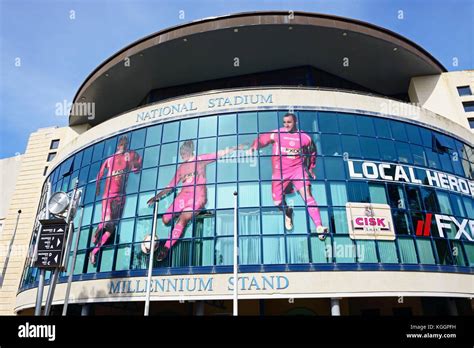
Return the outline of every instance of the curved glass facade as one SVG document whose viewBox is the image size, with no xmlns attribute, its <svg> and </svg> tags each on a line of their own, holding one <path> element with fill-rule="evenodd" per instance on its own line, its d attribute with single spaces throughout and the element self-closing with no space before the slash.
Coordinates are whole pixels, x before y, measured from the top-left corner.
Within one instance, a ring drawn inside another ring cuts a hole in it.
<svg viewBox="0 0 474 348">
<path fill-rule="evenodd" d="M 156 261 L 154 266 L 172 272 L 219 271 L 218 266 L 231 266 L 233 261 L 233 192 L 238 191 L 239 264 L 257 271 L 281 265 L 290 270 L 299 266 L 349 265 L 363 269 L 375 265 L 414 265 L 422 269 L 427 265 L 451 266 L 461 271 L 474 265 L 474 243 L 468 238 L 474 234 L 474 200 L 468 184 L 474 179 L 474 149 L 460 141 L 429 129 L 399 121 L 356 114 L 295 110 L 301 152 L 275 152 L 271 144 L 261 139 L 284 139 L 283 121 L 286 110 L 205 116 L 149 126 L 111 137 L 82 150 L 63 162 L 49 176 L 53 192 L 72 190 L 76 181 L 83 192 L 82 207 L 74 220 L 77 228 L 82 215 L 78 252 L 74 273 L 77 280 L 103 276 L 143 274 L 148 265 L 148 255 L 143 252 L 143 240 L 151 233 L 154 207 L 147 202 L 159 192 L 170 191 L 158 203 L 157 235 L 163 245 L 171 246 L 169 253 L 162 261 Z M 390 206 L 396 240 L 355 240 L 350 238 L 346 206 L 348 202 L 385 204 Z M 405 169 L 411 180 L 392 180 L 376 177 L 369 169 L 381 163 L 398 165 L 386 170 Z M 25 267 L 21 288 L 34 287 L 38 269 Z M 322 242 L 316 232 L 314 210 L 318 210 L 322 225 L 328 227 L 329 236 Z M 293 167 L 291 183 L 285 184 L 285 163 L 300 156 L 303 164 Z M 285 228 L 284 208 L 277 206 L 278 199 L 293 210 L 293 229 Z M 426 170 L 447 174 L 445 186 L 443 176 L 428 179 Z M 316 153 L 313 178 L 307 174 Z M 246 150 L 253 144 L 259 148 L 252 155 Z M 116 155 L 119 146 L 125 146 L 125 153 Z M 193 155 L 183 160 L 184 148 Z M 183 164 L 194 168 L 183 173 Z M 96 257 L 94 264 L 89 256 L 92 251 Z M 110 237 L 100 241 L 108 230 Z M 243 143 L 241 150 L 234 148 Z M 439 234 L 441 224 L 444 235 Z"/>
</svg>

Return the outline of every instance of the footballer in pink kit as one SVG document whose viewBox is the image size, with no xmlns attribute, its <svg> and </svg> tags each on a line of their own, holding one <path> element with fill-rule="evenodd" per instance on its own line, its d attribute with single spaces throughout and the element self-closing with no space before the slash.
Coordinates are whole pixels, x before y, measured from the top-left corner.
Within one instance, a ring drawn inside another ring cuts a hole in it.
<svg viewBox="0 0 474 348">
<path fill-rule="evenodd" d="M 162 217 L 163 223 L 167 226 L 176 215 L 178 218 L 171 234 L 172 239 L 167 241 L 161 246 L 156 259 L 160 261 L 166 258 L 171 248 L 181 236 L 187 225 L 194 215 L 193 211 L 197 211 L 205 207 L 207 202 L 206 177 L 206 166 L 221 157 L 233 152 L 238 148 L 242 148 L 242 146 L 221 150 L 216 153 L 206 154 L 195 156 L 194 151 L 194 144 L 192 140 L 187 140 L 180 146 L 180 155 L 185 162 L 180 164 L 174 176 L 167 186 L 155 196 L 148 200 L 148 204 L 150 205 L 159 200 L 175 189 L 180 182 L 182 183 L 182 189 L 176 196 L 173 202 Z"/>
<path fill-rule="evenodd" d="M 322 225 L 320 213 L 317 204 L 312 195 L 309 177 L 315 179 L 314 169 L 316 164 L 316 150 L 313 142 L 310 136 L 304 132 L 298 132 L 296 125 L 296 115 L 289 113 L 283 117 L 283 127 L 265 134 L 261 134 L 253 143 L 248 152 L 252 153 L 258 149 L 272 144 L 272 196 L 275 205 L 284 209 L 285 217 L 285 228 L 290 231 L 293 227 L 292 216 L 294 210 L 290 207 L 286 206 L 284 194 L 293 192 L 293 188 L 299 193 L 308 206 L 308 212 L 316 227 L 316 231 L 320 239 L 325 239 L 328 229 Z"/>
<path fill-rule="evenodd" d="M 96 262 L 96 256 L 101 247 L 108 241 L 115 231 L 115 224 L 109 221 L 120 219 L 125 203 L 125 196 L 123 196 L 128 176 L 130 171 L 137 172 L 141 169 L 142 159 L 135 151 L 127 151 L 128 147 L 128 140 L 127 136 L 122 136 L 118 142 L 116 153 L 105 160 L 101 166 L 97 176 L 96 187 L 96 197 L 100 193 L 100 180 L 105 176 L 105 184 L 103 196 L 101 221 L 98 226 L 92 239 L 92 243 L 96 245 L 90 254 L 90 261 L 94 266 Z"/>
</svg>

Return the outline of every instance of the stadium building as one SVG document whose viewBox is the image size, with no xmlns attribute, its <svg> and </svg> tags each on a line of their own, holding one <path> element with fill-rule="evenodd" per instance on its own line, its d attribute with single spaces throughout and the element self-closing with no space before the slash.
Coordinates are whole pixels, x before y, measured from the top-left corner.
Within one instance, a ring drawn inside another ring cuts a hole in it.
<svg viewBox="0 0 474 348">
<path fill-rule="evenodd" d="M 69 314 L 143 314 L 151 236 L 155 218 L 157 240 L 151 284 L 151 315 L 231 315 L 234 285 L 233 266 L 234 195 L 237 191 L 238 273 L 239 315 L 402 315 L 471 314 L 473 306 L 474 228 L 474 118 L 474 71 L 449 72 L 428 52 L 406 38 L 374 25 L 337 16 L 297 12 L 256 12 L 210 18 L 166 29 L 130 44 L 98 66 L 77 90 L 67 127 L 41 130 L 27 148 L 0 239 L 5 244 L 34 246 L 39 225 L 45 209 L 48 185 L 52 192 L 72 192 L 76 183 L 83 196 L 74 221 L 73 249 L 78 239 L 75 264 L 70 250 L 68 270 L 60 274 L 53 301 L 52 314 L 60 314 L 66 295 L 67 272 L 74 272 L 69 299 Z M 39 270 L 31 265 L 30 255 L 19 252 L 2 261 L 1 314 L 33 314 L 38 288 Z M 45 300 L 48 289 L 50 271 L 46 272 Z"/>
</svg>

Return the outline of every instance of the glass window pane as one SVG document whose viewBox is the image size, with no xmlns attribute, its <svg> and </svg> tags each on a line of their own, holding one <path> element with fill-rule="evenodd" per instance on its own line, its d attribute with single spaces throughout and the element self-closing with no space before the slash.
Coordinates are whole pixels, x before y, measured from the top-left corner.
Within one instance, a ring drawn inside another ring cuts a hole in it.
<svg viewBox="0 0 474 348">
<path fill-rule="evenodd" d="M 423 210 L 423 208 L 421 196 L 419 189 L 415 187 L 411 186 L 407 186 L 407 193 L 409 208 L 413 210 Z"/>
<path fill-rule="evenodd" d="M 333 248 L 332 250 L 335 257 L 337 263 L 352 263 L 356 262 L 356 251 L 355 246 L 353 242 L 349 237 L 343 236 L 334 236 Z"/>
<path fill-rule="evenodd" d="M 257 113 L 255 112 L 249 112 L 247 113 L 242 113 L 238 115 L 238 131 L 240 134 L 245 133 L 255 133 L 258 131 L 257 124 L 258 119 L 257 117 Z"/>
<path fill-rule="evenodd" d="M 339 131 L 338 123 L 337 121 L 338 117 L 337 113 L 329 112 L 318 112 L 319 126 L 320 131 L 324 133 L 338 133 Z"/>
<path fill-rule="evenodd" d="M 178 158 L 177 157 L 178 143 L 172 143 L 168 144 L 162 145 L 160 160 L 160 165 L 172 164 L 176 163 Z"/>
<path fill-rule="evenodd" d="M 398 263 L 398 258 L 395 243 L 394 241 L 377 241 L 379 252 L 380 257 L 380 261 L 383 263 Z"/>
<path fill-rule="evenodd" d="M 239 215 L 238 213 L 239 223 L 239 235 L 260 235 L 260 213 L 258 208 L 254 208 L 252 209 L 239 209 Z"/>
<path fill-rule="evenodd" d="M 388 204 L 387 198 L 385 190 L 385 185 L 381 184 L 369 184 L 370 199 L 371 203 Z"/>
<path fill-rule="evenodd" d="M 124 218 L 130 217 L 134 217 L 135 215 L 137 199 L 137 195 L 130 195 L 124 197 L 125 203 L 124 201 L 124 206 L 122 216 Z"/>
<path fill-rule="evenodd" d="M 303 111 L 299 113 L 299 117 L 298 126 L 301 131 L 312 133 L 313 132 L 318 132 L 319 128 L 318 129 L 317 112 Z"/>
<path fill-rule="evenodd" d="M 160 147 L 158 146 L 153 146 L 155 147 L 150 147 L 146 148 L 144 152 L 143 163 L 143 168 L 154 167 L 158 165 L 159 153 Z"/>
<path fill-rule="evenodd" d="M 101 142 L 95 145 L 94 146 L 93 151 L 92 162 L 94 162 L 102 159 L 102 157 L 104 146 L 104 142 Z"/>
<path fill-rule="evenodd" d="M 406 134 L 405 124 L 401 122 L 395 121 L 391 121 L 391 127 L 393 136 L 395 140 L 404 141 L 404 142 L 408 141 L 407 132 Z"/>
<path fill-rule="evenodd" d="M 194 239 L 194 246 L 193 265 L 198 266 L 210 266 L 214 265 L 214 239 Z"/>
<path fill-rule="evenodd" d="M 218 184 L 217 187 L 217 208 L 233 208 L 234 204 L 233 202 L 234 198 L 233 194 L 236 189 L 236 185 L 235 183 L 232 183 L 228 184 Z"/>
<path fill-rule="evenodd" d="M 216 147 L 217 146 L 216 142 L 216 138 L 207 138 L 203 139 L 199 139 L 198 142 L 198 155 L 208 154 L 211 153 L 215 153 L 217 152 Z"/>
<path fill-rule="evenodd" d="M 155 125 L 157 126 L 150 127 L 147 129 L 146 138 L 146 146 L 151 146 L 156 145 L 161 143 L 162 127 L 162 125 Z"/>
<path fill-rule="evenodd" d="M 332 262 L 332 255 L 328 251 L 332 250 L 331 241 L 331 237 L 327 237 L 323 242 L 317 237 L 313 236 L 310 238 L 311 242 L 311 257 L 313 263 L 327 263 Z"/>
<path fill-rule="evenodd" d="M 409 142 L 415 144 L 422 145 L 422 141 L 420 133 L 417 126 L 407 124 L 405 125 Z"/>
<path fill-rule="evenodd" d="M 252 264 L 261 264 L 261 254 L 260 237 L 241 237 L 239 240 L 239 260 L 240 264 L 245 264 L 243 265 Z"/>
<path fill-rule="evenodd" d="M 210 117 L 204 117 L 199 119 L 199 136 L 200 138 L 204 137 L 215 136 L 217 135 L 217 116 L 212 116 Z"/>
<path fill-rule="evenodd" d="M 462 198 L 459 196 L 454 194 L 450 194 L 451 201 L 451 205 L 453 209 L 454 213 L 454 215 L 459 216 L 466 216 L 466 213 L 463 205 Z"/>
<path fill-rule="evenodd" d="M 293 264 L 305 264 L 309 263 L 308 237 L 304 236 L 288 236 L 287 243 L 288 263 Z"/>
<path fill-rule="evenodd" d="M 378 148 L 377 139 L 373 138 L 361 137 L 359 139 L 362 153 L 365 159 L 375 159 L 377 160 L 380 159 L 380 156 Z"/>
<path fill-rule="evenodd" d="M 342 134 L 357 134 L 357 132 L 356 119 L 354 115 L 347 114 L 341 113 L 343 114 L 338 114 L 338 119 L 339 129 Z"/>
<path fill-rule="evenodd" d="M 334 135 L 323 134 L 321 135 L 322 153 L 323 155 L 342 156 L 341 141 L 339 135 Z"/>
<path fill-rule="evenodd" d="M 216 261 L 216 265 L 233 265 L 233 237 L 222 237 L 216 239 L 215 248 Z"/>
<path fill-rule="evenodd" d="M 362 116 L 357 116 L 356 118 L 358 127 L 358 131 L 360 135 L 370 136 L 371 137 L 375 137 L 375 130 L 373 122 L 372 117 Z"/>
<path fill-rule="evenodd" d="M 436 191 L 436 194 L 438 199 L 440 210 L 441 213 L 446 214 L 453 215 L 453 210 L 452 210 L 450 202 L 448 193 L 439 191 Z"/>
<path fill-rule="evenodd" d="M 285 249 L 285 241 L 283 237 L 273 236 L 264 236 L 263 239 L 263 258 L 264 264 L 286 264 Z"/>
<path fill-rule="evenodd" d="M 217 162 L 217 180 L 218 182 L 222 182 L 237 181 L 237 164 L 235 163 L 227 163 L 221 160 Z"/>
<path fill-rule="evenodd" d="M 270 112 L 259 112 L 258 115 L 258 120 L 259 132 L 268 132 L 273 130 L 278 129 L 278 124 L 277 113 L 273 111 L 268 111 Z"/>
<path fill-rule="evenodd" d="M 440 209 L 436 195 L 436 191 L 432 189 L 426 189 L 422 188 L 421 191 L 422 196 L 425 208 L 428 211 L 439 213 Z"/>
<path fill-rule="evenodd" d="M 144 128 L 142 129 L 136 130 L 132 132 L 132 136 L 130 146 L 129 148 L 133 150 L 138 149 L 144 147 L 145 141 L 146 129 Z"/>
<path fill-rule="evenodd" d="M 100 259 L 100 272 L 105 272 L 113 270 L 112 269 L 114 257 L 115 249 L 112 245 L 112 247 L 103 247 Z"/>
<path fill-rule="evenodd" d="M 333 180 L 341 179 L 345 179 L 345 163 L 342 158 L 325 158 L 324 160 L 325 174 L 325 178 Z"/>
<path fill-rule="evenodd" d="M 395 142 L 391 140 L 383 139 L 378 139 L 378 144 L 380 148 L 380 151 L 382 160 L 387 161 L 397 161 L 397 155 L 395 147 Z"/>
<path fill-rule="evenodd" d="M 426 239 L 416 238 L 416 243 L 421 264 L 436 264 L 431 244 L 431 240 L 430 239 Z"/>
<path fill-rule="evenodd" d="M 409 144 L 396 141 L 396 146 L 398 154 L 398 159 L 400 162 L 409 163 L 413 163 L 413 160 L 411 154 L 411 150 Z"/>
<path fill-rule="evenodd" d="M 415 248 L 413 239 L 410 237 L 399 237 L 398 240 L 398 245 L 400 254 L 401 262 L 403 263 L 414 264 L 418 263 Z"/>
<path fill-rule="evenodd" d="M 176 170 L 176 165 L 172 165 L 170 166 L 164 166 L 159 168 L 158 185 L 156 186 L 160 189 L 167 187 L 167 185 L 171 183 L 172 187 L 176 185 L 176 183 L 170 181 L 173 179 L 177 169 Z"/>
<path fill-rule="evenodd" d="M 332 205 L 335 206 L 345 206 L 345 205 L 348 201 L 347 195 L 346 186 L 344 182 L 330 182 L 330 188 L 332 201 Z"/>
<path fill-rule="evenodd" d="M 283 234 L 284 232 L 283 217 L 283 213 L 277 208 L 262 208 L 262 234 Z"/>
<path fill-rule="evenodd" d="M 118 232 L 119 232 L 118 243 L 121 244 L 128 243 L 132 242 L 133 239 L 134 225 L 135 222 L 133 218 L 131 219 L 125 219 L 120 221 Z"/>
<path fill-rule="evenodd" d="M 92 158 L 93 146 L 89 147 L 83 152 L 83 157 L 81 165 L 83 167 L 90 163 L 90 162 Z"/>
<path fill-rule="evenodd" d="M 343 135 L 342 137 L 341 135 L 342 145 L 342 149 L 343 153 L 347 153 L 348 157 L 351 158 L 360 158 L 362 154 L 361 155 L 361 151 L 358 138 L 357 136 L 349 136 Z"/>
<path fill-rule="evenodd" d="M 152 215 L 153 213 L 153 205 L 151 205 L 151 206 L 147 204 L 147 201 L 155 195 L 155 191 L 149 191 L 151 192 L 140 193 L 138 201 L 137 215 L 141 216 L 146 215 Z"/>
<path fill-rule="evenodd" d="M 113 155 L 116 151 L 117 143 L 117 137 L 113 137 L 115 138 L 109 139 L 105 142 L 105 146 L 104 150 L 103 157 L 106 158 Z"/>
<path fill-rule="evenodd" d="M 374 118 L 373 120 L 376 131 L 376 133 L 378 137 L 387 138 L 391 139 L 392 137 L 390 127 L 390 121 L 387 120 L 382 118 Z"/>
<path fill-rule="evenodd" d="M 378 261 L 376 249 L 375 245 L 375 241 L 363 240 L 357 240 L 356 245 L 357 261 L 361 263 L 377 263 Z"/>
<path fill-rule="evenodd" d="M 399 185 L 391 184 L 387 184 L 388 197 L 390 206 L 393 208 L 405 209 L 406 208 L 405 197 L 405 191 L 403 190 L 403 186 Z"/>
<path fill-rule="evenodd" d="M 327 196 L 325 184 L 326 183 L 322 182 L 311 181 L 311 191 L 314 198 L 318 205 L 319 206 L 326 206 L 327 204 Z"/>
<path fill-rule="evenodd" d="M 227 115 L 219 116 L 219 123 L 218 121 L 219 127 L 219 134 L 221 135 L 232 134 L 236 134 L 236 115 L 234 114 L 230 114 L 232 115 Z"/>
<path fill-rule="evenodd" d="M 342 234 L 347 234 L 349 233 L 348 228 L 346 211 L 345 208 L 333 208 L 333 212 L 332 210 L 333 215 L 332 219 L 333 225 L 333 230 L 335 233 Z"/>
<path fill-rule="evenodd" d="M 175 122 L 167 123 L 163 125 L 163 128 L 162 143 L 177 141 L 178 137 L 179 126 L 179 122 L 177 121 Z"/>
<path fill-rule="evenodd" d="M 260 201 L 259 182 L 246 182 L 244 183 L 239 183 L 239 193 L 238 195 L 239 207 L 256 207 L 260 206 Z"/>
<path fill-rule="evenodd" d="M 195 119 L 189 119 L 181 121 L 180 134 L 180 140 L 193 139 L 197 137 L 198 120 L 194 118 Z"/>
<path fill-rule="evenodd" d="M 348 192 L 348 201 L 353 202 L 362 202 L 369 203 L 370 201 L 368 187 L 367 183 L 363 182 L 348 182 L 347 186 Z"/>
<path fill-rule="evenodd" d="M 410 145 L 412 156 L 413 154 L 413 160 L 415 165 L 427 166 L 427 160 L 425 152 L 423 147 L 415 145 Z"/>
<path fill-rule="evenodd" d="M 146 235 L 151 235 L 152 227 L 152 221 L 153 219 L 149 217 L 145 218 L 137 218 L 136 220 L 135 231 L 134 241 L 137 242 L 142 242 L 144 239 Z M 163 236 L 162 232 L 161 231 L 157 229 L 157 234 L 159 238 L 166 238 L 167 236 Z"/>
<path fill-rule="evenodd" d="M 117 257 L 115 265 L 115 270 L 118 271 L 123 270 L 127 270 L 129 269 L 131 254 L 131 248 L 130 244 L 125 246 L 119 246 L 117 250 Z"/>
<path fill-rule="evenodd" d="M 157 172 L 157 168 L 153 168 L 151 169 L 143 170 L 142 172 L 140 184 L 140 191 L 144 191 L 155 190 L 156 186 Z"/>
</svg>

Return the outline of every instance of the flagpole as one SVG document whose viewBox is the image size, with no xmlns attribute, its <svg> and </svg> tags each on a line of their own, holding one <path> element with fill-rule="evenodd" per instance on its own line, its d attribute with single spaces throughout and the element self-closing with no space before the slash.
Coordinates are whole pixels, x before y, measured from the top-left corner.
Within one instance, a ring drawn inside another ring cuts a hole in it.
<svg viewBox="0 0 474 348">
<path fill-rule="evenodd" d="M 158 209 L 158 201 L 155 201 L 155 207 L 153 217 L 153 223 L 152 228 L 151 239 L 150 243 L 151 243 L 149 263 L 148 269 L 147 286 L 146 299 L 145 303 L 144 316 L 148 316 L 149 314 L 150 299 L 151 285 L 151 280 L 153 265 L 155 242 L 156 224 Z"/>
<path fill-rule="evenodd" d="M 233 304 L 233 316 L 238 316 L 238 240 L 237 217 L 238 193 L 236 190 L 234 193 L 234 224 L 233 229 L 234 227 L 233 240 L 233 252 L 234 256 L 233 261 L 233 275 L 234 281 Z"/>
</svg>

